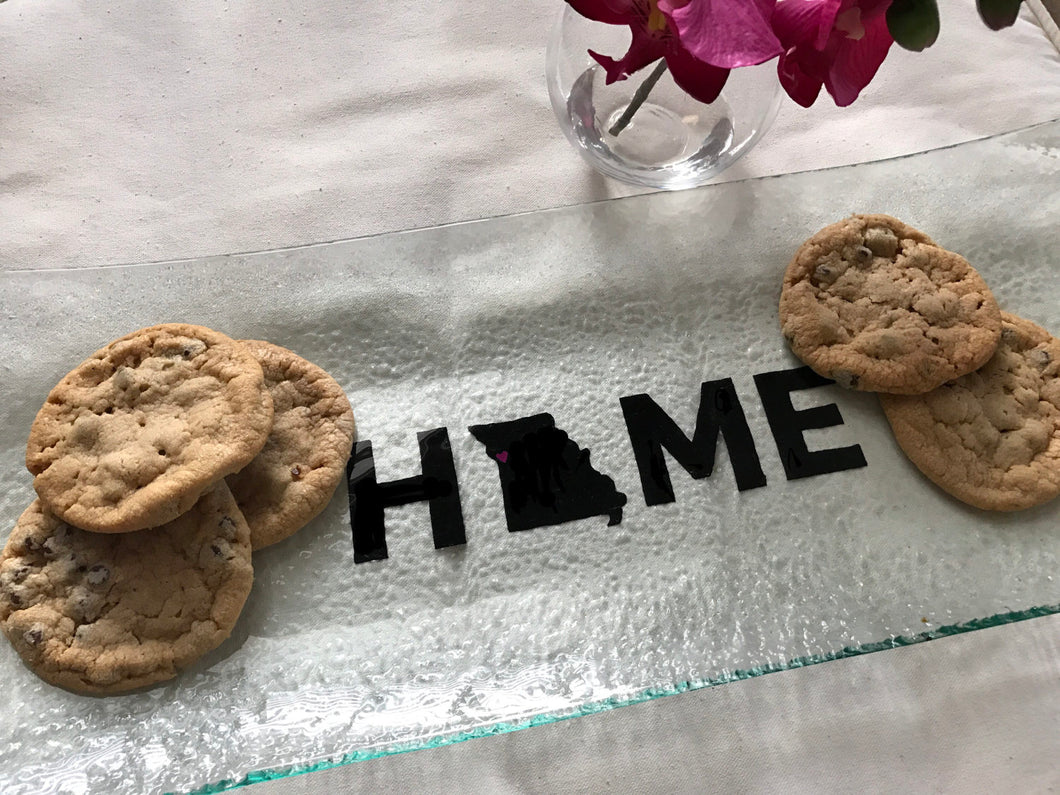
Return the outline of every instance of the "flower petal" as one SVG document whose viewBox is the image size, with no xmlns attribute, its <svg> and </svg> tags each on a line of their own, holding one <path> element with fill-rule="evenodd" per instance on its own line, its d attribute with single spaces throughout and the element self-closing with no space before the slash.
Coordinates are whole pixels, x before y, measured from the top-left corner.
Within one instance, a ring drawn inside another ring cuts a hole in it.
<svg viewBox="0 0 1060 795">
<path fill-rule="evenodd" d="M 633 35 L 630 47 L 624 56 L 619 60 L 589 50 L 589 55 L 601 65 L 606 71 L 606 83 L 609 84 L 626 78 L 633 73 L 662 57 L 665 53 L 665 47 L 660 39 L 650 36 L 641 28 L 631 24 Z"/>
<path fill-rule="evenodd" d="M 866 21 L 878 14 L 885 14 L 889 6 L 892 4 L 893 0 L 855 0 L 861 12 L 861 17 L 862 21 Z"/>
<path fill-rule="evenodd" d="M 811 58 L 799 57 L 804 55 L 797 47 L 781 55 L 778 64 L 778 74 L 781 85 L 790 98 L 800 105 L 808 108 L 816 101 L 823 83 L 823 76 L 818 75 L 819 67 L 812 56 L 819 55 L 815 49 L 804 47 L 810 54 Z"/>
<path fill-rule="evenodd" d="M 855 40 L 845 38 L 841 40 L 825 81 L 825 86 L 839 107 L 847 106 L 855 101 L 860 93 L 873 78 L 884 60 L 894 40 L 888 30 L 885 16 L 881 14 L 864 23 L 865 33 L 861 39 Z"/>
<path fill-rule="evenodd" d="M 770 24 L 775 0 L 703 0 L 680 5 L 674 0 L 659 0 L 658 7 L 668 18 L 677 34 L 680 45 L 699 60 L 718 67 L 734 68 L 761 63 L 780 54 L 783 49 Z"/>
<path fill-rule="evenodd" d="M 680 47 L 673 47 L 666 53 L 666 61 L 675 83 L 683 90 L 697 101 L 708 104 L 716 100 L 727 80 L 730 70 L 713 66 L 698 59 Z"/>
<path fill-rule="evenodd" d="M 572 9 L 580 15 L 592 20 L 609 24 L 630 24 L 634 18 L 634 5 L 633 0 L 566 0 Z"/>
<path fill-rule="evenodd" d="M 823 50 L 833 29 L 836 19 L 844 0 L 778 0 L 772 18 L 773 28 L 784 47 L 790 47 L 800 44 L 808 43 L 816 49 Z"/>
</svg>

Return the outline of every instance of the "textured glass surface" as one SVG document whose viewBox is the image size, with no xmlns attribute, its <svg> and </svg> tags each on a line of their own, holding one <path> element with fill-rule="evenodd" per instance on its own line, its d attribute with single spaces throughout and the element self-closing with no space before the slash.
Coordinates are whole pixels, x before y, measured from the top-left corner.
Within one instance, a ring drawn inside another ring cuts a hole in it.
<svg viewBox="0 0 1060 795">
<path fill-rule="evenodd" d="M 386 509 L 388 560 L 355 565 L 344 486 L 323 515 L 295 537 L 255 555 L 255 587 L 231 639 L 180 678 L 146 692 L 92 699 L 47 686 L 26 669 L 6 642 L 0 648 L 0 792 L 132 792 L 215 788 L 260 772 L 319 765 L 499 730 L 809 661 L 880 648 L 1001 615 L 1016 618 L 1055 611 L 1059 603 L 1060 501 L 1016 514 L 987 514 L 961 505 L 924 480 L 896 447 L 875 396 L 827 386 L 793 393 L 796 410 L 835 402 L 844 424 L 806 433 L 811 450 L 860 445 L 868 466 L 789 482 L 777 453 L 752 375 L 797 367 L 780 336 L 776 312 L 782 271 L 796 246 L 818 227 L 856 211 L 890 212 L 921 228 L 980 268 L 1004 308 L 1060 332 L 1056 219 L 1060 217 L 1060 123 L 897 161 L 656 195 L 302 249 L 106 269 L 2 275 L 0 521 L 9 528 L 33 495 L 22 454 L 30 422 L 51 386 L 80 359 L 118 335 L 163 320 L 202 323 L 238 337 L 264 337 L 294 349 L 331 371 L 352 398 L 361 440 L 371 440 L 379 482 L 411 477 L 421 468 L 416 433 L 445 426 L 451 439 L 468 544 L 435 551 L 426 503 Z M 602 515 L 519 533 L 507 532 L 497 464 L 467 426 L 513 420 L 547 412 L 627 498 L 619 525 Z M 738 492 L 726 444 L 720 443 L 712 476 L 694 481 L 667 456 L 676 502 L 647 507 L 618 399 L 647 392 L 688 435 L 693 431 L 701 382 L 732 379 L 766 477 L 766 486 Z"/>
</svg>

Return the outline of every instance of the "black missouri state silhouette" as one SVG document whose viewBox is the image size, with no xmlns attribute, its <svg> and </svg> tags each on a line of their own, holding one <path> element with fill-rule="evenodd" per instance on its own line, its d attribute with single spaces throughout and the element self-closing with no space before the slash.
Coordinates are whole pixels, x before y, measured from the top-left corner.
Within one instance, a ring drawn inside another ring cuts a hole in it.
<svg viewBox="0 0 1060 795">
<path fill-rule="evenodd" d="M 534 529 L 598 515 L 608 516 L 608 526 L 620 523 L 627 495 L 617 491 L 613 479 L 595 470 L 589 462 L 590 451 L 579 447 L 563 430 L 556 427 L 554 418 L 548 412 L 506 422 L 469 426 L 470 433 L 485 445 L 487 453 L 498 465 L 508 531 L 513 532 Z"/>
</svg>

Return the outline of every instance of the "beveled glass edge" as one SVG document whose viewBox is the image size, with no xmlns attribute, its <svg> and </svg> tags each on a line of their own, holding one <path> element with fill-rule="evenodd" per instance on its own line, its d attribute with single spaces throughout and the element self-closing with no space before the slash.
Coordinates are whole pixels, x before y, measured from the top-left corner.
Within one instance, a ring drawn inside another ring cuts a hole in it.
<svg viewBox="0 0 1060 795">
<path fill-rule="evenodd" d="M 768 663 L 746 669 L 740 669 L 715 677 L 678 683 L 668 687 L 647 689 L 631 697 L 590 702 L 574 707 L 568 712 L 545 713 L 513 722 L 504 721 L 458 732 L 390 746 L 351 751 L 338 758 L 250 772 L 241 779 L 226 779 L 189 791 L 186 795 L 212 795 L 237 789 L 253 784 L 284 779 L 307 773 L 322 771 L 392 755 L 447 746 L 470 740 L 513 732 L 655 700 L 665 697 L 759 677 L 765 675 L 917 644 L 942 638 L 1053 615 L 1060 615 L 1060 603 L 997 614 L 940 627 L 910 636 L 900 635 L 883 640 L 845 647 L 836 651 L 794 658 L 784 663 Z"/>
<path fill-rule="evenodd" d="M 357 236 L 306 243 L 299 243 L 268 249 L 245 250 L 134 262 L 124 262 L 77 266 L 20 268 L 0 270 L 0 278 L 11 275 L 83 272 L 183 264 L 237 257 L 248 257 L 296 251 L 386 237 L 393 237 L 534 215 L 540 215 L 566 211 L 576 208 L 601 206 L 617 202 L 627 202 L 653 196 L 714 189 L 727 185 L 738 185 L 794 176 L 832 171 L 893 162 L 925 156 L 958 148 L 1021 135 L 1036 129 L 1060 123 L 1060 116 L 1017 128 L 923 150 L 871 160 L 774 174 L 755 175 L 724 182 L 715 182 L 678 191 L 652 190 L 627 196 L 616 196 L 590 201 L 481 217 L 405 229 L 388 230 Z"/>
</svg>

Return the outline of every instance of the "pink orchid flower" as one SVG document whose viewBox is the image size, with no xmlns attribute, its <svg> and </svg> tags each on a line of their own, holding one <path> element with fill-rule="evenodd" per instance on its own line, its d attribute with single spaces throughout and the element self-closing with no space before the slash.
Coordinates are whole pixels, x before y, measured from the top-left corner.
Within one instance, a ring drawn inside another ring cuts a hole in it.
<svg viewBox="0 0 1060 795">
<path fill-rule="evenodd" d="M 886 56 L 893 41 L 886 22 L 886 12 L 892 0 L 778 0 L 772 17 L 773 26 L 784 48 L 778 64 L 780 83 L 792 99 L 804 107 L 812 106 L 823 85 L 839 107 L 850 105 L 873 78 Z"/>
<path fill-rule="evenodd" d="M 607 84 L 620 80 L 663 57 L 676 84 L 696 100 L 706 103 L 714 101 L 723 88 L 731 68 L 761 63 L 781 53 L 782 48 L 769 23 L 775 0 L 566 0 L 576 12 L 590 19 L 610 24 L 628 25 L 632 32 L 632 42 L 626 54 L 618 60 L 589 50 L 589 54 L 605 69 Z"/>
</svg>

